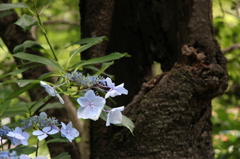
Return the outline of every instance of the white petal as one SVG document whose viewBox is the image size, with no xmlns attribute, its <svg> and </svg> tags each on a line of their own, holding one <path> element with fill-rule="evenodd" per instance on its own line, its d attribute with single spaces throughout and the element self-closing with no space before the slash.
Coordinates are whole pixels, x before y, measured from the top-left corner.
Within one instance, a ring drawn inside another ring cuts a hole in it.
<svg viewBox="0 0 240 159">
<path fill-rule="evenodd" d="M 65 103 L 61 96 L 58 94 L 55 95 L 58 97 L 58 98 L 61 104 L 64 104 Z"/>
<path fill-rule="evenodd" d="M 123 82 L 122 84 L 115 87 L 114 90 L 115 90 L 120 93 L 123 94 L 127 95 L 128 94 L 128 90 L 127 90 L 122 86 L 124 86 Z"/>
<path fill-rule="evenodd" d="M 112 81 L 111 78 L 108 77 L 106 78 L 107 86 L 112 89 L 113 87 L 114 89 L 115 85 Z"/>
<path fill-rule="evenodd" d="M 120 124 L 122 121 L 122 113 L 119 111 L 115 111 L 111 113 L 109 117 L 110 124 L 111 123 L 116 124 Z"/>
<path fill-rule="evenodd" d="M 52 134 L 50 135 L 58 133 L 60 131 L 56 129 L 52 129 L 52 130 L 47 133 L 48 134 Z"/>
<path fill-rule="evenodd" d="M 98 114 L 97 115 L 90 118 L 90 119 L 95 121 L 99 119 L 100 115 L 101 115 L 102 109 L 98 109 Z"/>
</svg>

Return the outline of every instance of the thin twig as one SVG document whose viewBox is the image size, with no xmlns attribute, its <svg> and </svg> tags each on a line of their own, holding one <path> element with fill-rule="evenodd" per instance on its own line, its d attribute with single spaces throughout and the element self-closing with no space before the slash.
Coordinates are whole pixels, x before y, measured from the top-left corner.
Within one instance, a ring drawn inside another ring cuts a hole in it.
<svg viewBox="0 0 240 159">
<path fill-rule="evenodd" d="M 232 51 L 238 49 L 240 49 L 240 43 L 235 43 L 237 44 L 234 44 L 231 46 L 224 49 L 222 49 L 222 53 L 224 54 Z"/>
</svg>

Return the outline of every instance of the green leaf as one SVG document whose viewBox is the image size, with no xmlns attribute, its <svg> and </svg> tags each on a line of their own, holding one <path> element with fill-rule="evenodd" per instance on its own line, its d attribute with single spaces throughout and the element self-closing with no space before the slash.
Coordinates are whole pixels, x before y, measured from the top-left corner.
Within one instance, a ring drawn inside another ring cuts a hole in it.
<svg viewBox="0 0 240 159">
<path fill-rule="evenodd" d="M 9 10 L 6 11 L 4 11 L 0 13 L 0 19 L 6 16 L 11 14 L 13 12 Z"/>
<path fill-rule="evenodd" d="M 114 61 L 110 62 L 103 63 L 100 70 L 93 75 L 99 75 L 103 73 L 107 68 L 114 64 Z"/>
<path fill-rule="evenodd" d="M 123 126 L 129 129 L 132 134 L 133 134 L 134 127 L 134 123 L 127 117 L 123 115 L 122 116 L 122 120 L 121 124 L 115 124 L 118 126 Z"/>
<path fill-rule="evenodd" d="M 15 54 L 19 52 L 26 52 L 24 51 L 28 48 L 34 49 L 32 50 L 37 50 L 44 49 L 42 46 L 35 41 L 28 40 L 26 41 L 22 44 L 18 45 L 14 48 L 13 53 Z"/>
<path fill-rule="evenodd" d="M 24 114 L 28 113 L 28 105 L 29 103 L 24 102 L 20 102 L 18 103 L 17 103 L 5 110 L 3 114 L 3 117 L 13 117 L 17 115 L 26 115 Z"/>
<path fill-rule="evenodd" d="M 71 159 L 71 156 L 66 152 L 64 152 L 62 153 L 57 156 L 51 159 Z"/>
<path fill-rule="evenodd" d="M 39 80 L 7 80 L 5 81 L 1 83 L 0 82 L 0 86 L 5 84 L 12 83 L 17 83 L 19 87 L 23 87 L 29 84 L 30 83 L 38 83 L 41 81 Z"/>
<path fill-rule="evenodd" d="M 59 109 L 65 107 L 61 104 L 58 103 L 60 102 L 53 102 L 55 103 L 50 103 L 45 106 L 41 109 L 40 108 L 40 112 L 45 111 L 48 109 L 54 109 L 52 108 Z"/>
<path fill-rule="evenodd" d="M 52 139 L 45 142 L 45 144 L 51 143 L 54 142 L 68 142 L 69 140 L 65 138 L 54 138 L 56 139 Z"/>
<path fill-rule="evenodd" d="M 93 66 L 89 65 L 88 66 L 84 66 L 85 69 L 89 69 L 95 71 L 93 72 L 97 72 L 93 75 L 99 74 L 97 73 L 102 71 L 101 70 Z M 104 72 L 103 72 L 100 74 L 110 77 L 112 79 L 114 79 L 114 75 L 111 75 Z"/>
<path fill-rule="evenodd" d="M 67 48 L 73 45 L 80 44 L 80 45 L 85 44 L 92 43 L 94 45 L 100 43 L 104 40 L 107 40 L 107 37 L 105 36 L 100 36 L 102 37 L 91 38 L 87 38 L 81 39 L 73 43 L 66 47 Z"/>
<path fill-rule="evenodd" d="M 0 11 L 1 11 L 17 8 L 28 8 L 28 6 L 26 4 L 22 3 L 1 3 L 0 6 Z"/>
<path fill-rule="evenodd" d="M 21 145 L 16 147 L 10 150 L 12 151 L 16 151 L 18 155 L 23 154 L 27 154 L 28 155 L 33 153 L 38 149 L 36 147 L 32 146 L 25 146 Z"/>
<path fill-rule="evenodd" d="M 17 90 L 12 93 L 7 97 L 6 96 L 5 101 L 10 100 L 18 96 L 24 92 L 25 92 L 32 88 L 35 84 L 33 83 L 34 84 L 30 84 L 23 87 Z"/>
<path fill-rule="evenodd" d="M 40 63 L 46 65 L 48 65 L 54 68 L 63 72 L 65 72 L 57 62 L 53 60 L 49 59 L 48 59 L 44 57 L 39 56 L 25 53 L 22 52 L 18 53 L 12 56 L 17 57 L 21 59 L 28 60 L 32 62 L 35 62 Z"/>
<path fill-rule="evenodd" d="M 67 63 L 69 64 L 72 58 L 77 54 L 84 51 L 89 48 L 92 47 L 92 46 L 102 42 L 102 41 L 107 38 L 104 36 L 101 37 L 93 38 L 80 39 L 82 40 L 77 41 L 70 45 L 65 48 L 69 48 L 68 47 L 76 44 L 78 44 L 82 45 L 78 48 L 70 52 L 70 56 Z M 86 44 L 84 45 L 81 44 Z"/>
<path fill-rule="evenodd" d="M 108 55 L 101 57 L 93 58 L 85 61 L 79 64 L 77 68 L 76 69 L 81 67 L 85 65 L 95 64 L 102 63 L 106 62 L 111 61 L 122 58 L 123 57 L 129 57 L 131 56 L 127 53 L 122 53 L 114 52 L 116 53 L 112 53 Z"/>
<path fill-rule="evenodd" d="M 8 101 L 5 101 L 1 103 L 0 104 L 0 115 L 1 117 L 3 113 L 4 114 L 6 109 L 9 107 L 11 101 L 10 100 L 6 100 Z"/>
<path fill-rule="evenodd" d="M 38 23 L 32 16 L 24 14 L 25 15 L 22 15 L 20 19 L 13 24 L 15 24 L 21 27 L 21 29 L 22 27 L 24 31 L 31 29 L 31 27 L 37 24 Z"/>
<path fill-rule="evenodd" d="M 29 69 L 30 68 L 32 68 L 40 65 L 32 65 L 34 66 L 30 66 L 16 70 L 1 76 L 0 75 L 0 79 L 5 77 L 9 75 L 19 74 Z"/>
</svg>

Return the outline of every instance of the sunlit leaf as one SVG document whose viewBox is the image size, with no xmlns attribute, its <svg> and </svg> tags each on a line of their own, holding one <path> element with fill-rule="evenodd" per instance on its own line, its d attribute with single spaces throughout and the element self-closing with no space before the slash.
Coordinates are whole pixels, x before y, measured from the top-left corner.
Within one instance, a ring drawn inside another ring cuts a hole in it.
<svg viewBox="0 0 240 159">
<path fill-rule="evenodd" d="M 37 50 L 44 49 L 42 46 L 35 41 L 28 40 L 26 41 L 22 44 L 18 45 L 13 49 L 13 53 L 15 54 L 21 52 L 26 52 L 24 51 L 28 48 L 34 49 L 32 50 Z"/>
<path fill-rule="evenodd" d="M 25 15 L 22 15 L 20 19 L 16 22 L 14 23 L 17 25 L 21 27 L 21 29 L 22 27 L 24 31 L 31 29 L 31 27 L 37 24 L 37 22 L 32 16 L 24 14 Z"/>
<path fill-rule="evenodd" d="M 66 152 L 64 152 L 62 153 L 57 156 L 51 159 L 71 159 L 71 156 Z"/>
<path fill-rule="evenodd" d="M 100 43 L 104 40 L 107 40 L 107 37 L 105 36 L 100 36 L 102 37 L 88 38 L 81 39 L 73 43 L 66 47 L 67 48 L 73 45 L 80 44 L 81 45 L 91 43 L 94 45 Z"/>
<path fill-rule="evenodd" d="M 21 59 L 28 60 L 32 62 L 35 62 L 50 66 L 54 68 L 63 72 L 65 72 L 57 62 L 53 60 L 43 57 L 35 55 L 24 53 L 23 52 L 15 54 L 12 56 L 17 57 Z"/>
<path fill-rule="evenodd" d="M 0 6 L 0 11 L 1 11 L 17 8 L 28 8 L 28 6 L 26 4 L 22 3 L 1 3 Z"/>
<path fill-rule="evenodd" d="M 122 53 L 114 52 L 116 53 L 112 53 L 108 55 L 102 57 L 98 57 L 87 60 L 79 64 L 77 68 L 79 68 L 86 65 L 95 64 L 102 63 L 115 60 L 119 59 L 123 57 L 130 57 L 130 55 L 126 53 Z"/>
</svg>

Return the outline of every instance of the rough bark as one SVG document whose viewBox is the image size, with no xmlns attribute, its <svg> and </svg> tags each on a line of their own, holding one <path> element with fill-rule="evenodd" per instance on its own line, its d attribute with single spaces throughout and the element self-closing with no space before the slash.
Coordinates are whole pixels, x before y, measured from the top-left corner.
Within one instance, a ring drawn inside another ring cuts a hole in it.
<svg viewBox="0 0 240 159">
<path fill-rule="evenodd" d="M 132 119 L 135 123 L 134 137 L 126 128 L 109 129 L 99 128 L 104 125 L 98 122 L 99 126 L 92 124 L 91 131 L 95 136 L 91 140 L 91 150 L 92 158 L 123 158 L 127 159 L 134 158 L 199 158 L 207 159 L 214 158 L 211 135 L 212 126 L 211 121 L 211 100 L 218 95 L 222 94 L 227 87 L 227 80 L 226 61 L 213 35 L 211 1 L 209 0 L 183 0 L 179 1 L 171 0 L 166 1 L 148 0 L 115 0 L 113 13 L 110 12 L 112 24 L 109 31 L 109 41 L 106 48 L 102 47 L 100 51 L 106 50 L 106 54 L 115 51 L 131 53 L 132 58 L 120 60 L 116 62 L 111 72 L 115 75 L 116 83 L 124 82 L 127 89 L 131 92 L 125 100 L 116 100 L 120 103 L 125 103 L 139 91 L 138 95 L 134 97 L 131 103 L 127 105 L 124 113 Z M 147 83 L 143 83 L 151 73 L 151 65 L 154 60 L 160 62 L 164 73 L 156 77 Z M 83 23 L 84 32 L 94 32 L 94 28 L 89 27 Z M 92 25 L 101 25 L 99 20 L 92 19 Z"/>
<path fill-rule="evenodd" d="M 14 24 L 18 19 L 19 18 L 17 14 L 16 14 L 13 10 L 11 14 L 0 19 L 0 36 L 7 47 L 9 51 L 9 52 L 13 54 L 13 51 L 14 47 L 21 44 L 27 40 L 34 40 L 31 35 L 32 34 L 28 31 L 24 32 L 20 27 Z M 75 142 L 72 143 L 61 143 L 61 146 L 59 146 L 59 143 L 52 143 L 48 144 L 49 149 L 52 157 L 59 155 L 61 153 L 65 152 L 69 152 L 72 158 L 80 159 L 80 155 L 78 149 L 78 148 Z M 42 74 L 46 73 L 50 72 L 49 71 L 46 66 L 39 66 L 29 69 L 22 73 L 24 79 L 38 79 Z M 51 117 L 55 117 L 60 121 L 62 121 L 66 123 L 68 122 L 68 118 L 66 114 L 66 110 L 64 109 L 51 109 L 46 111 L 47 115 Z M 32 101 L 34 101 L 47 96 L 45 90 L 38 85 L 38 86 L 29 90 L 29 94 L 31 98 Z M 28 53 L 40 56 L 42 55 L 41 52 L 32 50 L 28 49 L 30 50 L 27 50 Z M 17 64 L 18 65 L 22 64 L 20 60 L 16 58 L 15 59 L 15 60 Z M 7 3 L 10 1 L 6 0 L 0 0 L 0 3 Z M 36 65 L 33 63 L 29 65 Z"/>
</svg>

